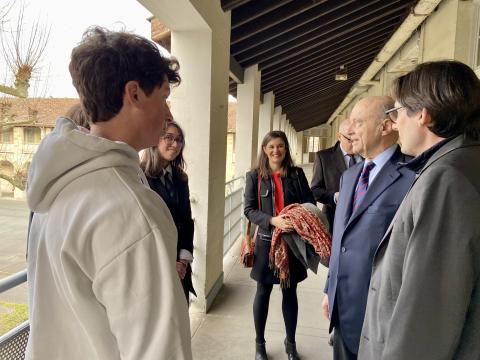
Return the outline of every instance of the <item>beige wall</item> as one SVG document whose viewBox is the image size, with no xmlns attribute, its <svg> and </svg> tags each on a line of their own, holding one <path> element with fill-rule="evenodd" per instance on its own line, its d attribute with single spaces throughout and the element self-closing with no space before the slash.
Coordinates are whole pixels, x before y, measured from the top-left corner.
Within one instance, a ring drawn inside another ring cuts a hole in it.
<svg viewBox="0 0 480 360">
<path fill-rule="evenodd" d="M 13 130 L 13 143 L 0 143 L 0 161 L 5 161 L 13 165 L 15 174 L 22 172 L 21 176 L 26 176 L 26 171 L 31 161 L 33 155 L 38 148 L 38 144 L 25 144 L 24 139 L 24 127 L 15 127 Z M 25 193 L 17 188 L 14 189 L 12 185 L 5 180 L 0 180 L 0 196 L 21 198 L 25 198 Z M 40 128 L 41 136 L 42 140 L 47 134 L 51 132 L 52 128 Z M 0 173 L 2 170 L 0 167 Z"/>
<path fill-rule="evenodd" d="M 476 13 L 478 9 L 473 0 L 444 0 L 431 15 L 398 51 L 386 65 L 374 78 L 375 84 L 365 89 L 363 93 L 357 95 L 351 103 L 347 105 L 331 124 L 332 128 L 331 138 L 326 147 L 335 143 L 339 122 L 349 115 L 355 103 L 367 96 L 384 95 L 390 95 L 390 85 L 394 79 L 414 68 L 416 64 L 428 61 L 451 59 L 459 60 L 473 67 L 473 55 L 475 43 L 474 33 Z"/>
</svg>

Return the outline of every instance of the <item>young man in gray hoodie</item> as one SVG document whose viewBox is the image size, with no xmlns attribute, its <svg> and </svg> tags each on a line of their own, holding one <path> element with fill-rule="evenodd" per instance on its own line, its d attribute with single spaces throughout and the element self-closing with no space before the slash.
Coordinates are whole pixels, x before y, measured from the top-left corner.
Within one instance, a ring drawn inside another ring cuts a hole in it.
<svg viewBox="0 0 480 360">
<path fill-rule="evenodd" d="M 172 84 L 179 84 L 178 63 L 163 57 L 153 43 L 141 37 L 123 32 L 113 32 L 97 27 L 87 30 L 80 44 L 72 50 L 70 72 L 84 111 L 90 122 L 90 134 L 83 133 L 70 119 L 58 118 L 54 131 L 41 142 L 29 171 L 27 197 L 30 208 L 34 213 L 29 237 L 28 264 L 29 309 L 31 326 L 26 359 L 191 359 L 190 331 L 187 306 L 175 268 L 176 228 L 167 207 L 156 193 L 152 192 L 139 166 L 138 150 L 156 145 L 171 115 L 166 102 Z"/>
</svg>

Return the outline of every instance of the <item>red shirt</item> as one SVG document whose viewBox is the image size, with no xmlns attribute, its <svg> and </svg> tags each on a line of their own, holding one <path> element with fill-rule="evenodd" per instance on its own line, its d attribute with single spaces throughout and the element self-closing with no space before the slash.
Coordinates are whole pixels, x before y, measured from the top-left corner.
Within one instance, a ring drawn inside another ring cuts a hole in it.
<svg viewBox="0 0 480 360">
<path fill-rule="evenodd" d="M 274 216 L 278 215 L 284 207 L 284 199 L 283 188 L 281 178 L 281 174 L 280 172 L 276 172 L 272 174 L 275 190 L 274 194 L 275 204 L 275 214 Z"/>
</svg>

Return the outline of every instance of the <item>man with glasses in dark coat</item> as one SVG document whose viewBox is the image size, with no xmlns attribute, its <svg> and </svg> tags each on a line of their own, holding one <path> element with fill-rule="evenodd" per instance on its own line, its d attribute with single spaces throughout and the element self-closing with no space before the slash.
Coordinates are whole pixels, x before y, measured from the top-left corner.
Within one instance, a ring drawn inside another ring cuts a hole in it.
<svg viewBox="0 0 480 360">
<path fill-rule="evenodd" d="M 417 176 L 409 192 L 400 206 L 375 255 L 366 311 L 360 345 L 359 358 L 368 360 L 385 359 L 393 360 L 414 359 L 430 360 L 441 359 L 480 359 L 480 353 L 480 176 L 480 81 L 471 68 L 457 61 L 438 61 L 419 65 L 411 72 L 394 81 L 392 92 L 396 101 L 389 114 L 398 132 L 403 152 L 416 157 L 405 166 L 416 172 Z"/>
<path fill-rule="evenodd" d="M 327 217 L 330 232 L 333 232 L 333 227 L 336 204 L 339 194 L 339 183 L 342 173 L 351 166 L 362 160 L 361 156 L 353 154 L 351 139 L 346 135 L 350 123 L 350 119 L 346 119 L 341 122 L 337 136 L 338 141 L 334 146 L 317 152 L 314 163 L 313 172 L 313 178 L 311 183 L 311 187 L 315 200 L 323 204 L 323 211 Z"/>
</svg>

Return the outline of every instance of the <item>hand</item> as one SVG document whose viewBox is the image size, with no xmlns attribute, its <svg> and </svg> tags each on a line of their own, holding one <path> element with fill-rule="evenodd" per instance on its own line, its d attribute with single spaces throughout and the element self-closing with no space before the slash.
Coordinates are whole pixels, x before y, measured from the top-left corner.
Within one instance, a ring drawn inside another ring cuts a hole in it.
<svg viewBox="0 0 480 360">
<path fill-rule="evenodd" d="M 277 228 L 279 228 L 284 231 L 292 231 L 293 229 L 293 227 L 289 219 L 284 218 L 284 215 L 279 215 L 281 216 L 272 217 L 270 221 L 270 224 Z"/>
<path fill-rule="evenodd" d="M 176 264 L 176 269 L 179 276 L 182 281 L 185 278 L 187 266 L 186 263 L 185 263 L 181 261 L 177 261 Z"/>
<path fill-rule="evenodd" d="M 328 296 L 326 293 L 323 299 L 322 304 L 323 315 L 329 320 L 330 320 L 329 307 Z"/>
<path fill-rule="evenodd" d="M 339 192 L 335 192 L 334 196 L 335 202 L 336 204 L 338 202 L 339 194 Z"/>
</svg>

